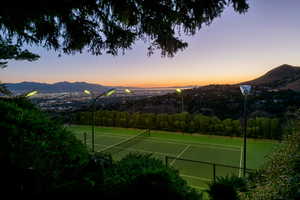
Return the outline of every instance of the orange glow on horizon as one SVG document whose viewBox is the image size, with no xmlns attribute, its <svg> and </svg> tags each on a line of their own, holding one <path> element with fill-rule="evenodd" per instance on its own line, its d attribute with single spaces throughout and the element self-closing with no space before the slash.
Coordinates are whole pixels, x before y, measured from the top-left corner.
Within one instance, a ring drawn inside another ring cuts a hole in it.
<svg viewBox="0 0 300 200">
<path fill-rule="evenodd" d="M 257 76 L 253 77 L 249 76 L 239 77 L 224 77 L 220 76 L 218 77 L 214 77 L 213 79 L 210 77 L 200 80 L 202 78 L 199 78 L 199 80 L 192 79 L 188 80 L 181 79 L 179 80 L 175 78 L 170 80 L 149 80 L 129 80 L 107 81 L 101 81 L 93 79 L 75 80 L 76 79 L 68 80 L 49 80 L 47 81 L 35 80 L 36 82 L 47 83 L 51 84 L 64 81 L 73 82 L 85 82 L 93 84 L 99 84 L 105 86 L 110 86 L 115 87 L 119 86 L 128 87 L 139 87 L 143 88 L 164 87 L 174 87 L 197 86 L 202 86 L 214 84 L 235 84 L 255 79 Z M 31 81 L 29 80 L 22 80 L 25 81 Z"/>
<path fill-rule="evenodd" d="M 104 85 L 111 86 L 115 86 L 134 87 L 141 87 L 145 88 L 158 87 L 175 87 L 194 86 L 202 86 L 214 84 L 236 84 L 238 83 L 248 81 L 256 78 L 258 77 L 244 77 L 246 78 L 229 79 L 213 80 L 215 81 L 210 80 L 204 81 L 175 81 L 177 80 L 171 81 L 161 81 L 153 82 L 155 81 L 135 82 L 131 82 L 133 81 L 115 83 L 107 82 L 96 82 L 94 83 Z"/>
</svg>

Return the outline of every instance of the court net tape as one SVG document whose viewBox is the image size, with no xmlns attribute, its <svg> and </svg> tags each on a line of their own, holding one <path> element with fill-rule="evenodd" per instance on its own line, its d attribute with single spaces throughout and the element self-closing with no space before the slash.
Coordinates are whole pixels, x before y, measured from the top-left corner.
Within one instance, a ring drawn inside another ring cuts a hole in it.
<svg viewBox="0 0 300 200">
<path fill-rule="evenodd" d="M 124 140 L 116 144 L 111 145 L 105 148 L 100 151 L 101 153 L 110 154 L 114 154 L 126 149 L 136 144 L 150 136 L 150 129 L 146 130 L 137 135 Z"/>
</svg>

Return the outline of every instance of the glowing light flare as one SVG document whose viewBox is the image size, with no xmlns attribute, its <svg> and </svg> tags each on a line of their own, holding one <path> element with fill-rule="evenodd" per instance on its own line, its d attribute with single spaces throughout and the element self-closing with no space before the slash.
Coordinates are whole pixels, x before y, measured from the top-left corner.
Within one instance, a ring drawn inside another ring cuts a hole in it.
<svg viewBox="0 0 300 200">
<path fill-rule="evenodd" d="M 116 92 L 116 90 L 114 89 L 109 90 L 105 95 L 105 96 L 109 97 L 107 96 L 110 96 Z"/>
<path fill-rule="evenodd" d="M 133 92 L 129 89 L 125 89 L 125 91 L 124 89 L 125 93 L 132 94 Z"/>
<path fill-rule="evenodd" d="M 90 95 L 91 95 L 91 91 L 87 90 L 84 90 L 84 93 Z"/>
<path fill-rule="evenodd" d="M 35 90 L 33 91 L 32 91 L 26 94 L 25 97 L 30 97 L 35 95 L 39 92 Z"/>
<path fill-rule="evenodd" d="M 177 87 L 175 91 L 177 92 L 175 93 L 181 94 L 182 93 L 182 89 L 178 88 Z"/>
</svg>

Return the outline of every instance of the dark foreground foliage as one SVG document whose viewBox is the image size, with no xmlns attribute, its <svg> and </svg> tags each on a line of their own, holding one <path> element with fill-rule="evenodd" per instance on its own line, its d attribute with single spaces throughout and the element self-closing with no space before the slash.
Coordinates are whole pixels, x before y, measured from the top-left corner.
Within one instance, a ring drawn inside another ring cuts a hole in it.
<svg viewBox="0 0 300 200">
<path fill-rule="evenodd" d="M 0 43 L 2 42 L 6 48 L 13 46 L 16 48 L 23 47 L 27 44 L 40 46 L 49 49 L 54 49 L 67 54 L 72 54 L 86 50 L 95 55 L 99 55 L 105 53 L 116 55 L 120 52 L 130 49 L 137 40 L 143 40 L 149 44 L 148 50 L 150 54 L 157 49 L 161 49 L 162 56 L 172 56 L 177 52 L 186 48 L 187 44 L 183 39 L 182 35 L 193 35 L 205 25 L 211 24 L 214 19 L 220 16 L 225 9 L 229 6 L 239 13 L 245 13 L 249 6 L 246 0 L 215 0 L 211 1 L 195 0 L 146 0 L 142 1 L 138 0 L 125 1 L 107 0 L 83 0 L 79 1 L 71 0 L 45 0 L 41 1 L 31 0 L 24 1 L 8 0 L 1 2 L 0 13 Z M 0 59 L 10 59 L 11 55 L 7 52 L 0 54 Z"/>
<path fill-rule="evenodd" d="M 245 192 L 248 190 L 246 180 L 235 175 L 230 176 L 222 177 L 217 177 L 216 181 L 209 184 L 209 188 L 207 191 L 211 200 L 238 200 L 240 199 L 239 194 L 239 192 Z"/>
<path fill-rule="evenodd" d="M 47 190 L 52 190 L 55 186 L 60 184 L 73 173 L 88 164 L 89 155 L 84 145 L 74 137 L 72 133 L 63 128 L 62 126 L 51 120 L 26 100 L 20 98 L 18 99 L 0 100 L 0 139 L 1 143 L 0 148 L 0 164 L 2 177 L 7 177 L 7 179 L 3 178 L 1 180 L 7 188 L 5 191 L 36 193 Z"/>
<path fill-rule="evenodd" d="M 269 156 L 269 159 L 264 168 L 253 176 L 250 182 L 251 188 L 250 192 L 246 193 L 244 199 L 250 200 L 261 200 L 259 199 L 270 200 L 276 199 L 293 200 L 300 199 L 300 133 L 299 132 L 287 136 L 282 145 L 279 149 Z"/>
<path fill-rule="evenodd" d="M 105 178 L 105 193 L 109 198 L 118 199 L 143 199 L 147 200 L 154 199 L 166 199 L 179 200 L 183 199 L 188 200 L 192 200 L 201 199 L 201 196 L 184 181 L 179 175 L 177 170 L 166 167 L 161 160 L 153 158 L 149 155 L 129 154 L 115 165 L 107 171 Z"/>
</svg>

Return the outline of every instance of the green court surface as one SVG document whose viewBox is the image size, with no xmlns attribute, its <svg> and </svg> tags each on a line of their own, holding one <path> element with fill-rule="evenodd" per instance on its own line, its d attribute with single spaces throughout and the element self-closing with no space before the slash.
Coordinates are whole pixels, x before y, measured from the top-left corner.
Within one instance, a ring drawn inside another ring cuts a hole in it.
<svg viewBox="0 0 300 200">
<path fill-rule="evenodd" d="M 145 131 L 144 130 L 106 127 L 95 127 L 95 151 L 104 151 L 112 154 L 114 160 L 119 160 L 130 152 L 134 152 L 151 154 L 155 157 L 160 159 L 170 166 L 179 170 L 181 176 L 192 186 L 199 189 L 203 189 L 207 187 L 207 183 L 212 180 L 215 172 L 215 176 L 223 176 L 229 174 L 241 175 L 240 167 L 242 163 L 242 138 L 238 138 L 190 134 L 156 131 L 151 131 L 150 136 L 136 136 Z M 276 147 L 277 142 L 268 140 L 256 140 L 248 139 L 247 158 L 247 168 L 256 169 L 263 165 L 267 155 Z M 91 148 L 91 126 L 82 126 L 74 125 L 67 128 L 74 132 L 79 139 L 84 140 L 84 133 L 86 133 L 86 143 Z M 210 164 L 215 162 L 215 165 Z"/>
</svg>

